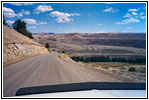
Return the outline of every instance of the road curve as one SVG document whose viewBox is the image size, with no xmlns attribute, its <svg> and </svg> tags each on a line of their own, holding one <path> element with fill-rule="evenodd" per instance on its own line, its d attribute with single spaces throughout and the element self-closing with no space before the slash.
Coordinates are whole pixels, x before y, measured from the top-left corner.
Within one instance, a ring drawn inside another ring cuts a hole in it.
<svg viewBox="0 0 149 100">
<path fill-rule="evenodd" d="M 96 82 L 94 81 L 101 82 L 121 82 L 126 80 L 115 76 L 112 74 L 100 71 L 94 70 L 96 69 L 87 68 L 76 63 L 64 61 L 60 59 L 59 58 L 57 53 L 53 52 L 52 53 L 38 56 L 32 57 L 24 60 L 12 65 L 8 66 L 3 69 L 3 96 L 14 96 L 16 92 L 19 88 L 26 87 L 37 86 L 50 85 L 59 84 L 85 82 Z"/>
</svg>

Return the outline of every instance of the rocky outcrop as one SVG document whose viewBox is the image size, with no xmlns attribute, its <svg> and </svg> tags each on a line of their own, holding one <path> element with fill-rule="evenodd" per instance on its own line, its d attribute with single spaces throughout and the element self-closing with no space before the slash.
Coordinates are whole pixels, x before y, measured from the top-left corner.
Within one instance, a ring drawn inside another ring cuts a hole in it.
<svg viewBox="0 0 149 100">
<path fill-rule="evenodd" d="M 67 55 L 63 53 L 61 54 L 59 54 L 59 58 L 66 61 L 71 62 L 76 62 L 73 60 Z"/>
<path fill-rule="evenodd" d="M 42 54 L 49 53 L 47 49 L 45 47 L 31 39 L 21 34 L 10 28 L 6 26 L 3 26 L 3 62 L 6 63 L 11 62 L 9 61 L 14 61 L 19 59 L 28 57 L 29 56 L 33 56 Z"/>
</svg>

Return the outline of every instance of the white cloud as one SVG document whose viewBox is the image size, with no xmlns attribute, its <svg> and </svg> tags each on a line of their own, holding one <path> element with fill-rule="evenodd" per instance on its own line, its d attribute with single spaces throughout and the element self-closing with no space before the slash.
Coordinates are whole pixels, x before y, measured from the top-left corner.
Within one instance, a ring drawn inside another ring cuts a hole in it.
<svg viewBox="0 0 149 100">
<path fill-rule="evenodd" d="M 76 13 L 72 14 L 69 15 L 73 16 L 80 16 L 80 14 Z"/>
<path fill-rule="evenodd" d="M 99 24 L 97 25 L 102 26 L 104 24 Z"/>
<path fill-rule="evenodd" d="M 6 23 L 11 24 L 15 23 L 14 22 L 13 20 L 7 20 Z"/>
<path fill-rule="evenodd" d="M 39 22 L 34 19 L 24 19 L 24 21 L 28 24 L 34 24 L 38 25 L 45 24 L 49 24 L 46 22 Z"/>
<path fill-rule="evenodd" d="M 57 11 L 54 11 L 49 14 L 49 15 L 53 17 L 56 17 L 57 19 L 56 18 L 57 22 L 61 23 L 68 22 L 74 21 L 72 20 L 74 19 L 68 17 L 75 16 L 80 16 L 80 14 L 76 13 L 71 14 L 67 13 L 65 13 Z"/>
<path fill-rule="evenodd" d="M 39 14 L 41 12 L 45 12 L 53 10 L 54 9 L 50 6 L 44 5 L 39 5 L 35 10 L 35 12 L 33 13 Z"/>
<path fill-rule="evenodd" d="M 144 14 L 144 12 L 142 12 L 141 14 L 140 12 L 140 16 Z"/>
<path fill-rule="evenodd" d="M 18 13 L 17 15 L 18 17 L 22 17 L 24 15 L 22 13 Z"/>
<path fill-rule="evenodd" d="M 28 14 L 30 12 L 22 10 L 20 13 L 16 14 L 13 9 L 9 8 L 3 7 L 3 12 L 4 16 L 9 18 L 18 17 L 22 17 L 24 13 L 25 14 Z"/>
<path fill-rule="evenodd" d="M 37 24 L 36 20 L 32 19 L 24 19 L 24 21 L 28 24 Z"/>
<path fill-rule="evenodd" d="M 17 6 L 28 5 L 32 5 L 34 3 L 9 3 L 9 4 Z"/>
<path fill-rule="evenodd" d="M 25 15 L 29 15 L 31 13 L 29 11 L 25 11 L 24 13 Z"/>
<path fill-rule="evenodd" d="M 88 14 L 88 16 L 91 16 L 91 14 Z"/>
<path fill-rule="evenodd" d="M 3 7 L 3 13 L 5 17 L 12 18 L 16 16 L 18 15 L 16 14 L 15 13 L 11 8 L 9 8 Z"/>
<path fill-rule="evenodd" d="M 135 12 L 132 12 L 132 15 L 139 15 Z"/>
<path fill-rule="evenodd" d="M 139 18 L 144 19 L 146 18 L 146 16 L 142 16 Z"/>
<path fill-rule="evenodd" d="M 138 9 L 130 9 L 127 11 L 138 11 Z"/>
<path fill-rule="evenodd" d="M 128 13 L 127 13 L 122 17 L 130 17 L 132 16 Z"/>
<path fill-rule="evenodd" d="M 115 23 L 118 24 L 126 24 L 139 22 L 141 21 L 132 17 L 131 18 L 123 20 L 120 22 Z"/>
<path fill-rule="evenodd" d="M 30 13 L 30 11 L 22 9 L 21 12 L 22 14 L 29 15 Z"/>
<path fill-rule="evenodd" d="M 24 21 L 28 24 L 36 24 L 37 25 L 48 24 L 47 22 L 40 22 L 42 21 L 39 22 L 34 19 L 24 19 Z"/>
<path fill-rule="evenodd" d="M 113 9 L 111 6 L 110 8 L 104 9 L 103 12 L 112 12 L 112 13 L 120 11 L 117 9 Z"/>
<path fill-rule="evenodd" d="M 30 26 L 30 27 L 27 28 L 29 29 L 36 29 L 38 27 L 34 26 Z"/>
<path fill-rule="evenodd" d="M 40 22 L 37 24 L 49 24 L 46 22 Z"/>
<path fill-rule="evenodd" d="M 136 9 L 128 9 L 128 13 L 127 13 L 122 17 L 128 17 L 128 19 L 123 20 L 120 22 L 115 23 L 118 24 L 123 24 L 136 23 L 140 22 L 140 19 L 145 19 L 146 17 L 145 15 L 144 17 L 144 12 L 139 13 L 138 11 L 142 8 L 138 8 Z"/>
</svg>

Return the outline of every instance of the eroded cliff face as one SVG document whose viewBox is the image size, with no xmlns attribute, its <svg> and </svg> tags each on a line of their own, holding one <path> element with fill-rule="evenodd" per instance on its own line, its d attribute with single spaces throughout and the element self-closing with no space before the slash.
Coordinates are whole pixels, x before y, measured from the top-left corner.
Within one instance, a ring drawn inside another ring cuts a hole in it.
<svg viewBox="0 0 149 100">
<path fill-rule="evenodd" d="M 38 55 L 43 54 L 49 53 L 47 49 L 42 45 L 27 37 L 23 35 L 8 27 L 4 25 L 3 28 L 3 62 L 5 63 L 9 63 L 7 62 L 13 61 L 24 58 L 30 56 Z"/>
</svg>

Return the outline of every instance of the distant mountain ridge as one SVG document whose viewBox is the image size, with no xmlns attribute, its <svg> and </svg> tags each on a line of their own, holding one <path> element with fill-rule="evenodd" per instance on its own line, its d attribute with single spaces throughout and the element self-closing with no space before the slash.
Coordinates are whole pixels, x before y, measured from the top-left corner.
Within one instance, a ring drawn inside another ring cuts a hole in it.
<svg viewBox="0 0 149 100">
<path fill-rule="evenodd" d="M 94 33 L 89 33 L 91 32 L 87 33 L 81 33 L 77 32 L 69 33 L 61 33 L 47 32 L 41 32 L 37 33 L 31 33 L 35 35 L 36 34 L 42 34 L 40 35 L 44 34 L 42 35 L 46 34 L 44 35 L 51 34 L 64 34 L 62 35 L 67 34 L 147 34 L 143 32 L 138 33 L 124 32 L 117 32 L 119 33 L 113 32 L 108 32 Z"/>
<path fill-rule="evenodd" d="M 40 43 L 42 44 L 49 43 L 50 45 L 50 49 L 56 51 L 62 52 L 63 51 L 69 55 L 143 55 L 143 57 L 146 53 L 146 34 L 128 34 L 130 33 L 120 34 L 111 33 L 107 34 L 103 33 L 98 34 L 94 33 L 72 33 L 70 34 L 56 34 L 52 35 L 48 34 L 49 35 L 37 34 L 33 35 L 34 39 Z"/>
<path fill-rule="evenodd" d="M 40 32 L 38 33 L 31 33 L 35 35 L 35 34 L 39 34 L 41 35 L 44 34 L 42 35 L 52 34 L 56 34 L 51 32 L 48 33 L 44 32 Z"/>
</svg>

